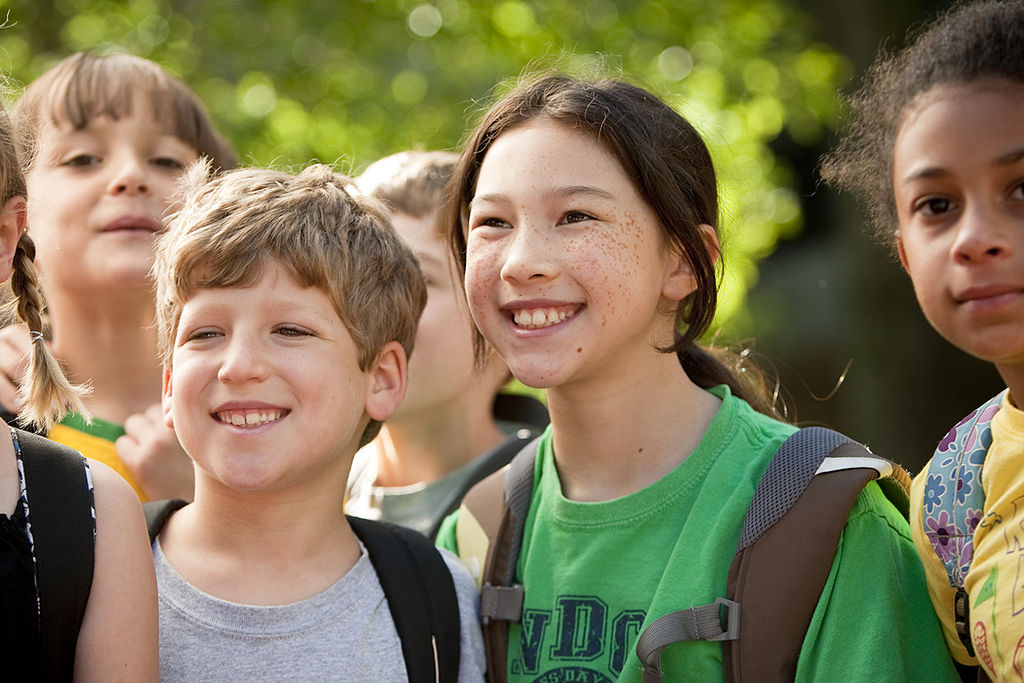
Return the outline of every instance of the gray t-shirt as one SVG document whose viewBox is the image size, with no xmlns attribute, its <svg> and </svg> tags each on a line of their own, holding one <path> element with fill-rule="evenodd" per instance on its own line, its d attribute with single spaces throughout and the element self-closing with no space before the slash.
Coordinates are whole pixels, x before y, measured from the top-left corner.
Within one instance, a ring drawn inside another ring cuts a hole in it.
<svg viewBox="0 0 1024 683">
<path fill-rule="evenodd" d="M 372 520 L 381 520 L 405 526 L 426 534 L 439 518 L 443 506 L 455 492 L 461 489 L 466 481 L 475 473 L 480 459 L 489 457 L 494 450 L 505 447 L 507 442 L 503 443 L 432 482 L 392 487 L 383 487 L 376 484 L 378 473 L 378 459 L 374 444 L 366 445 L 356 453 L 347 484 L 345 513 Z M 525 445 L 526 440 L 538 435 L 542 429 L 531 429 L 524 425 L 500 422 L 501 430 L 511 437 L 516 434 L 520 446 Z"/>
<path fill-rule="evenodd" d="M 394 683 L 407 680 L 401 645 L 380 583 L 362 543 L 360 560 L 340 579 L 321 593 L 300 602 L 278 606 L 254 606 L 228 602 L 203 593 L 184 580 L 167 561 L 157 540 L 153 545 L 159 595 L 160 669 L 161 681 L 263 681 L 308 680 Z M 453 577 L 459 601 L 462 634 L 459 683 L 476 683 L 484 680 L 484 651 L 479 625 L 477 588 L 466 570 L 452 553 L 441 551 Z"/>
<path fill-rule="evenodd" d="M 345 513 L 372 520 L 383 520 L 408 527 L 425 534 L 433 523 L 440 507 L 463 483 L 474 470 L 474 460 L 430 483 L 418 483 L 407 486 L 393 487 L 382 487 L 375 484 L 378 474 L 377 457 L 372 444 L 357 451 L 349 478 Z"/>
</svg>

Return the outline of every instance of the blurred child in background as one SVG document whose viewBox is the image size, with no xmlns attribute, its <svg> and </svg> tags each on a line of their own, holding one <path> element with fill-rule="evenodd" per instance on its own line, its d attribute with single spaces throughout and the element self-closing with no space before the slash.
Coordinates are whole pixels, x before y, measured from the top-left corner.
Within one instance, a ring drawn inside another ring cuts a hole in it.
<svg viewBox="0 0 1024 683">
<path fill-rule="evenodd" d="M 373 162 L 357 180 L 361 190 L 382 201 L 390 211 L 395 229 L 416 254 L 426 280 L 428 299 L 417 330 L 415 358 L 410 360 L 409 388 L 404 400 L 373 441 L 357 453 L 350 476 L 346 509 L 350 514 L 402 524 L 434 537 L 443 518 L 457 508 L 462 496 L 472 484 L 506 464 L 525 443 L 539 434 L 548 420 L 542 403 L 528 396 L 499 393 L 510 374 L 502 359 L 492 352 L 476 365 L 473 347 L 475 330 L 440 227 L 445 189 L 458 156 L 452 152 L 405 151 Z"/>
<path fill-rule="evenodd" d="M 34 81 L 19 99 L 13 113 L 20 139 L 28 145 L 29 226 L 37 246 L 36 263 L 47 304 L 51 348 L 72 381 L 92 387 L 84 404 L 93 417 L 91 424 L 74 412 L 53 427 L 48 436 L 114 468 L 132 484 L 140 498 L 191 497 L 191 466 L 170 430 L 162 424 L 159 407 L 160 369 L 155 350 L 154 307 L 149 273 L 154 235 L 162 229 L 165 215 L 174 204 L 175 183 L 183 168 L 203 156 L 219 168 L 231 168 L 236 163 L 232 149 L 218 134 L 195 94 L 153 62 L 125 54 L 101 56 L 81 52 L 65 59 Z M 27 358 L 28 340 L 22 330 L 6 329 L 0 359 L 7 382 L 0 382 L 0 404 L 17 413 L 16 382 Z"/>
</svg>

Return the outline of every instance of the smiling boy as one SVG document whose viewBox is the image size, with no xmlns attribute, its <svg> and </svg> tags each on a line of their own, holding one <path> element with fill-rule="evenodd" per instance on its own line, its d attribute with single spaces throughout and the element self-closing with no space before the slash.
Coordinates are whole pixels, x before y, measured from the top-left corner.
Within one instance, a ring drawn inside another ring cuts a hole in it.
<svg viewBox="0 0 1024 683">
<path fill-rule="evenodd" d="M 195 500 L 168 519 L 153 546 L 160 594 L 161 676 L 162 680 L 259 679 L 405 680 L 403 649 L 370 557 L 342 513 L 342 495 L 355 450 L 372 438 L 401 401 L 406 389 L 407 361 L 425 299 L 423 279 L 416 262 L 374 202 L 349 195 L 350 181 L 322 166 L 312 166 L 296 176 L 267 170 L 242 170 L 211 178 L 201 165 L 189 174 L 185 204 L 158 242 L 155 266 L 159 338 L 164 368 L 163 408 L 166 422 L 175 429 L 195 468 Z M 472 581 L 453 556 L 445 556 L 459 599 L 462 638 L 459 681 L 482 681 L 482 656 Z"/>
</svg>

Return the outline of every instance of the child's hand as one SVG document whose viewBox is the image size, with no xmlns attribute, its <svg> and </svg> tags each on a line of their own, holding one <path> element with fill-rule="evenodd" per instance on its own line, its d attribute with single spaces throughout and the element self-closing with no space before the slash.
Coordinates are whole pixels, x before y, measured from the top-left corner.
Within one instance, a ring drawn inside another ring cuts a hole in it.
<svg viewBox="0 0 1024 683">
<path fill-rule="evenodd" d="M 126 434 L 116 440 L 115 445 L 119 457 L 136 478 L 150 500 L 180 498 L 190 502 L 193 498 L 194 476 L 192 461 L 182 449 L 173 430 L 165 425 L 160 404 L 155 402 L 143 412 L 129 416 L 124 425 Z"/>
<path fill-rule="evenodd" d="M 26 328 L 19 326 L 11 325 L 0 329 L 0 407 L 12 413 L 16 413 L 22 408 L 22 401 L 18 393 L 18 384 L 28 368 L 31 357 L 31 343 Z"/>
</svg>

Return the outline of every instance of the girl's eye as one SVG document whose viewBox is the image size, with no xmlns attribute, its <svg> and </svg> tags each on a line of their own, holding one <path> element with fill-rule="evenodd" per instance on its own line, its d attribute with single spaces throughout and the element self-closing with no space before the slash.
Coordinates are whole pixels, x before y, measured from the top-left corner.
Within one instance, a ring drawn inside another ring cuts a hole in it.
<svg viewBox="0 0 1024 683">
<path fill-rule="evenodd" d="M 492 227 L 506 229 L 511 228 L 511 225 L 505 220 L 495 217 L 489 217 L 478 221 L 474 225 L 477 227 Z"/>
<path fill-rule="evenodd" d="M 170 157 L 157 157 L 151 160 L 151 163 L 156 166 L 173 170 L 182 170 L 185 168 L 185 164 L 176 158 Z"/>
<path fill-rule="evenodd" d="M 576 223 L 590 220 L 594 220 L 594 217 L 581 211 L 570 211 L 565 214 L 564 221 L 567 223 Z"/>
<path fill-rule="evenodd" d="M 291 325 L 282 325 L 275 328 L 274 332 L 283 336 L 290 337 L 297 337 L 310 336 L 312 333 L 306 329 Z"/>
<path fill-rule="evenodd" d="M 1011 192 L 1011 197 L 1016 200 L 1020 200 L 1024 199 L 1024 183 L 1020 183 L 1015 186 L 1012 193 Z"/>
<path fill-rule="evenodd" d="M 76 154 L 64 160 L 61 165 L 69 167 L 86 167 L 100 163 L 99 157 L 85 153 L 79 153 L 81 154 Z"/>
<path fill-rule="evenodd" d="M 928 197 L 917 202 L 914 206 L 914 211 L 921 213 L 927 216 L 934 216 L 946 213 L 953 209 L 953 202 L 947 198 L 937 197 Z"/>
</svg>

